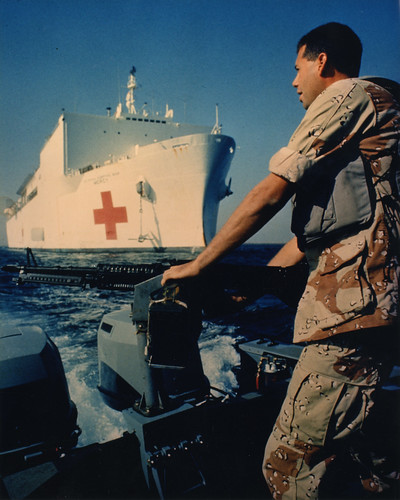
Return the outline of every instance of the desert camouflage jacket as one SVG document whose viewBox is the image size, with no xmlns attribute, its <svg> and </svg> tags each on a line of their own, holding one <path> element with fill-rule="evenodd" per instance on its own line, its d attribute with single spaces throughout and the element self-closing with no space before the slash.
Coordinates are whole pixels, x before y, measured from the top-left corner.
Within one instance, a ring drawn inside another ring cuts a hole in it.
<svg viewBox="0 0 400 500">
<path fill-rule="evenodd" d="M 363 224 L 350 225 L 340 232 L 327 233 L 311 244 L 305 243 L 305 250 L 310 269 L 310 275 L 296 315 L 294 342 L 310 341 L 326 338 L 336 334 L 368 328 L 396 324 L 399 313 L 400 233 L 399 169 L 400 107 L 391 94 L 381 87 L 369 81 L 358 79 L 346 79 L 334 83 L 318 96 L 308 109 L 302 121 L 291 138 L 288 145 L 277 152 L 270 160 L 270 171 L 296 184 L 296 192 L 302 194 L 294 209 L 311 219 L 313 202 L 318 209 L 320 192 L 324 187 L 324 173 L 340 162 L 342 172 L 344 160 L 350 163 L 361 157 L 370 189 L 372 218 L 364 217 Z M 350 176 L 342 187 L 350 186 L 356 201 L 366 194 Z M 337 208 L 337 218 L 346 217 L 346 208 L 351 212 L 353 208 L 342 206 Z M 331 195 L 338 177 L 332 176 Z M 340 193 L 334 201 L 339 205 Z"/>
</svg>

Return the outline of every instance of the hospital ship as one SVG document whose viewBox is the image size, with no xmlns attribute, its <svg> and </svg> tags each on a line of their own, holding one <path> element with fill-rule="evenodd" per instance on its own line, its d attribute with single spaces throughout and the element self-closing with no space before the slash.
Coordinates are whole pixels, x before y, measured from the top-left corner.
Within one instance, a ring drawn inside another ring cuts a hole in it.
<svg viewBox="0 0 400 500">
<path fill-rule="evenodd" d="M 46 142 L 40 154 L 40 162 L 36 171 L 25 179 L 17 193 L 19 197 L 16 203 L 7 209 L 7 232 L 8 246 L 12 248 L 69 249 L 195 249 L 204 247 L 215 234 L 220 200 L 232 193 L 226 179 L 235 150 L 235 140 L 222 134 L 218 121 L 218 107 L 215 126 L 211 127 L 180 123 L 174 120 L 173 111 L 166 106 L 165 114 L 148 112 L 145 105 L 139 112 L 135 109 L 136 70 L 132 67 L 127 86 L 126 109 L 119 103 L 114 113 L 108 108 L 104 116 L 100 116 L 63 112 L 53 132 Z"/>
</svg>

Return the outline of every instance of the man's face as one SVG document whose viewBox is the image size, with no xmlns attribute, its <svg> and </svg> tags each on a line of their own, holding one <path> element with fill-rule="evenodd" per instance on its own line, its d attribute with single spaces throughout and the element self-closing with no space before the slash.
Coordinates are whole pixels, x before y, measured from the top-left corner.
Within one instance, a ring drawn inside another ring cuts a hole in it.
<svg viewBox="0 0 400 500">
<path fill-rule="evenodd" d="M 304 54 L 306 46 L 304 44 L 300 49 L 297 56 L 295 67 L 297 74 L 292 84 L 297 90 L 297 92 L 300 96 L 299 100 L 302 102 L 304 108 L 307 109 L 315 99 L 324 89 L 319 74 L 320 62 L 318 57 L 314 62 L 304 58 Z"/>
</svg>

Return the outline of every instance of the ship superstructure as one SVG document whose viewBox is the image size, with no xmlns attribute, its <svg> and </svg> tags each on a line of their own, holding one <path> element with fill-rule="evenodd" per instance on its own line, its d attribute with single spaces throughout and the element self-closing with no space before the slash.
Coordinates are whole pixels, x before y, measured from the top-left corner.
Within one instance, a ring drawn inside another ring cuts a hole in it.
<svg viewBox="0 0 400 500">
<path fill-rule="evenodd" d="M 127 111 L 123 111 L 121 102 L 113 115 L 99 116 L 65 112 L 61 115 L 55 129 L 40 152 L 40 164 L 36 171 L 25 180 L 18 191 L 19 198 L 16 204 L 8 210 L 7 233 L 9 247 L 25 247 L 49 249 L 77 249 L 192 248 L 203 247 L 215 234 L 219 203 L 230 191 L 225 181 L 235 150 L 234 140 L 222 134 L 217 120 L 214 127 L 210 127 L 174 122 L 173 111 L 167 107 L 164 115 L 150 113 L 145 107 L 138 112 L 135 107 L 136 75 L 133 67 L 128 82 L 126 100 Z"/>
</svg>

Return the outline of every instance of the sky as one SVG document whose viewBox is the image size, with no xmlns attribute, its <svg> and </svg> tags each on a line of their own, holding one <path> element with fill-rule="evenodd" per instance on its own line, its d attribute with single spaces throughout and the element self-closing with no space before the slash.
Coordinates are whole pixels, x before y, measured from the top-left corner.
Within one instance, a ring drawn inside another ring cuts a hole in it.
<svg viewBox="0 0 400 500">
<path fill-rule="evenodd" d="M 333 21 L 347 24 L 360 36 L 364 47 L 361 75 L 376 75 L 400 81 L 400 35 L 399 0 L 190 0 L 0 0 L 0 195 L 16 199 L 16 192 L 26 176 L 38 167 L 40 150 L 55 127 L 62 109 L 73 112 L 105 115 L 108 105 L 114 110 L 120 99 L 124 98 L 130 69 L 134 64 L 139 88 L 136 93 L 136 110 L 146 101 L 157 111 L 163 111 L 167 102 L 177 121 L 213 126 L 215 122 L 215 107 L 217 103 L 224 133 L 236 139 L 237 149 L 229 175 L 234 194 L 220 203 L 219 227 L 252 187 L 267 175 L 269 157 L 285 145 L 305 112 L 292 85 L 297 41 L 316 26 Z M 290 204 L 250 241 L 256 243 L 282 243 L 290 239 Z"/>
</svg>

